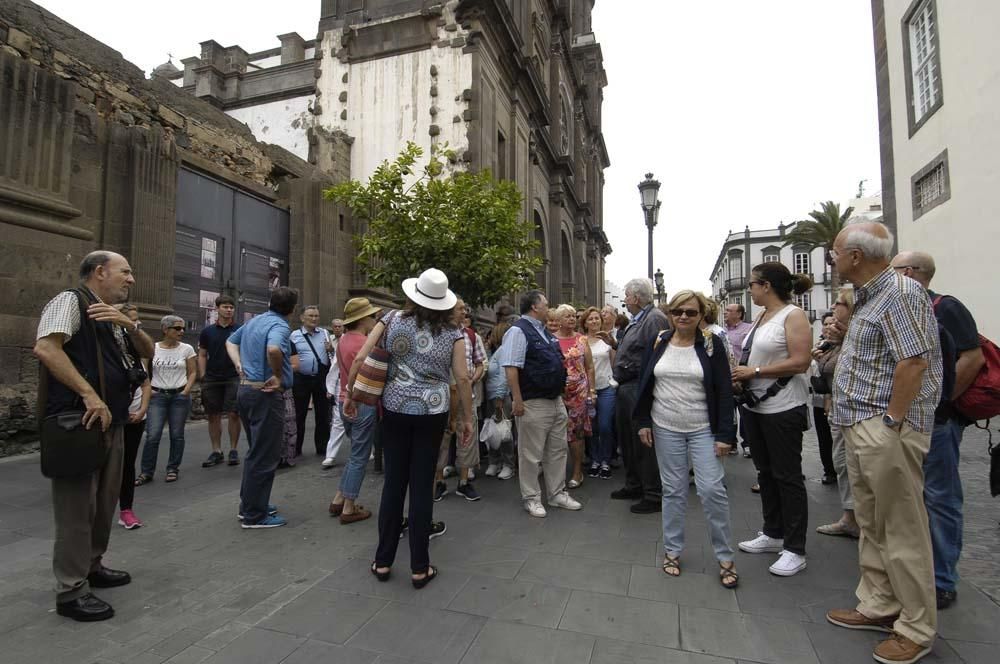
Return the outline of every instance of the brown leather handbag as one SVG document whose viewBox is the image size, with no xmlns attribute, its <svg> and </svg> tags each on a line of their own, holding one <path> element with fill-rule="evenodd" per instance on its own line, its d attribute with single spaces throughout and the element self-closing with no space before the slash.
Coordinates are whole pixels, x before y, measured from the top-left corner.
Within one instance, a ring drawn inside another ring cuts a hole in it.
<svg viewBox="0 0 1000 664">
<path fill-rule="evenodd" d="M 94 472 L 104 465 L 110 450 L 99 422 L 92 422 L 90 430 L 84 427 L 83 420 L 86 410 L 82 408 L 44 416 L 48 393 L 48 371 L 44 364 L 39 362 L 38 412 L 41 459 L 41 472 L 46 477 L 56 479 L 74 478 L 84 476 Z M 94 332 L 101 398 L 106 403 L 105 375 L 102 354 L 96 328 L 90 323 Z M 75 290 L 80 308 L 81 325 L 89 323 L 81 293 Z"/>
</svg>

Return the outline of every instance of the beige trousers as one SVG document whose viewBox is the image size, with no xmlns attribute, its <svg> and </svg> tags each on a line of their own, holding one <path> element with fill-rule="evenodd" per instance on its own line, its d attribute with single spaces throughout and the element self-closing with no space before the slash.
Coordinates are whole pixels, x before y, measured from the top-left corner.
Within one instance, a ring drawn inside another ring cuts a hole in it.
<svg viewBox="0 0 1000 664">
<path fill-rule="evenodd" d="M 932 549 L 923 495 L 923 462 L 930 446 L 930 433 L 920 433 L 904 423 L 901 432 L 887 428 L 877 416 L 842 429 L 845 438 L 848 470 L 855 507 L 855 516 L 860 527 L 859 552 L 860 580 L 856 592 L 859 603 L 856 609 L 869 618 L 880 618 L 900 614 L 894 625 L 894 631 L 923 646 L 930 646 L 935 638 L 937 621 Z"/>
<path fill-rule="evenodd" d="M 538 469 L 541 462 L 546 484 L 548 499 L 564 491 L 568 450 L 567 437 L 567 424 L 568 418 L 562 398 L 552 399 L 532 399 L 524 402 L 525 415 L 516 418 L 518 438 L 519 482 L 523 500 L 541 500 L 541 491 L 538 480 Z"/>
<path fill-rule="evenodd" d="M 123 457 L 123 424 L 113 424 L 104 437 L 110 449 L 105 465 L 90 475 L 77 478 L 52 479 L 52 496 L 55 527 L 55 540 L 53 556 L 53 571 L 56 578 L 57 603 L 71 601 L 89 592 L 88 575 L 99 568 L 108 544 L 114 515 L 120 493 Z"/>
</svg>

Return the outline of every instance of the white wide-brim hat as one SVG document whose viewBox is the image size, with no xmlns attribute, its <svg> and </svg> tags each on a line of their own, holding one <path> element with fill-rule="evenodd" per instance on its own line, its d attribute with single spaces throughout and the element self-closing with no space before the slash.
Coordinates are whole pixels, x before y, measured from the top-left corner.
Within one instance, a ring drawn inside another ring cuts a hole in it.
<svg viewBox="0 0 1000 664">
<path fill-rule="evenodd" d="M 405 279 L 402 283 L 402 289 L 408 298 L 420 306 L 433 310 L 450 310 L 457 304 L 457 296 L 448 287 L 448 278 L 443 272 L 435 268 L 431 268 L 424 271 L 419 277 Z"/>
</svg>

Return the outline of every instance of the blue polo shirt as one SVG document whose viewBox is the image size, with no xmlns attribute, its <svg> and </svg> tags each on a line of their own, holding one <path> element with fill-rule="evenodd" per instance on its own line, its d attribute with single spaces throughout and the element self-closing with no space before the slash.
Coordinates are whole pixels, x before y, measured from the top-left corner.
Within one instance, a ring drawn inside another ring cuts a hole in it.
<svg viewBox="0 0 1000 664">
<path fill-rule="evenodd" d="M 297 354 L 299 358 L 299 373 L 309 376 L 315 376 L 329 368 L 329 355 L 325 349 L 325 344 L 329 338 L 327 331 L 318 327 L 310 335 L 304 327 L 292 332 L 290 338 L 293 349 L 293 354 Z"/>
<path fill-rule="evenodd" d="M 293 381 L 293 376 L 290 358 L 291 351 L 290 338 L 290 327 L 284 317 L 270 310 L 253 318 L 229 336 L 229 341 L 240 348 L 240 359 L 246 380 L 260 382 L 268 380 L 272 374 L 267 358 L 267 347 L 272 346 L 280 348 L 283 356 L 282 383 L 285 388 L 291 388 Z"/>
</svg>

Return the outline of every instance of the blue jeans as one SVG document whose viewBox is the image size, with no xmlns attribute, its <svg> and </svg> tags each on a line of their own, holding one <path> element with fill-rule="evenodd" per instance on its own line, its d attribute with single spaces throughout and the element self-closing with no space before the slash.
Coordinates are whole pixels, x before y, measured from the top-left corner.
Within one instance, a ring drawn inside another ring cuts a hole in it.
<svg viewBox="0 0 1000 664">
<path fill-rule="evenodd" d="M 591 459 L 593 464 L 606 464 L 610 462 L 615 445 L 615 416 L 616 388 L 612 386 L 597 390 L 596 413 L 596 445 Z"/>
<path fill-rule="evenodd" d="M 941 424 L 935 424 L 928 453 L 923 464 L 924 478 L 924 498 L 929 524 L 934 562 L 935 584 L 938 590 L 954 591 L 959 577 L 957 567 L 963 545 L 963 492 L 959 471 L 960 448 L 964 427 L 953 419 Z"/>
<path fill-rule="evenodd" d="M 674 432 L 654 424 L 652 428 L 662 487 L 662 515 L 665 553 L 678 557 L 684 549 L 684 524 L 688 497 L 689 457 L 694 470 L 697 493 L 701 501 L 716 558 L 720 561 L 727 562 L 733 560 L 733 550 L 730 544 L 731 539 L 730 516 L 727 491 L 723 483 L 725 475 L 722 459 L 716 456 L 714 449 L 715 437 L 709 428 L 690 433 Z"/>
<path fill-rule="evenodd" d="M 141 461 L 141 472 L 151 478 L 154 474 L 164 425 L 169 425 L 170 450 L 166 467 L 167 472 L 178 470 L 182 461 L 185 445 L 184 430 L 191 406 L 190 397 L 180 393 L 169 394 L 153 391 L 151 397 L 147 413 L 146 426 L 146 438 Z"/>
<path fill-rule="evenodd" d="M 357 403 L 357 416 L 352 420 L 344 415 L 342 405 L 338 406 L 344 427 L 344 431 L 351 444 L 350 456 L 340 482 L 340 492 L 345 498 L 353 501 L 358 497 L 371 451 L 377 419 L 377 412 L 375 406 Z"/>
<path fill-rule="evenodd" d="M 240 512 L 244 517 L 244 523 L 251 524 L 258 523 L 267 517 L 267 511 L 275 473 L 284 446 L 285 406 L 284 396 L 279 392 L 266 393 L 249 386 L 240 386 L 237 399 L 237 409 L 244 429 L 247 433 L 249 449 L 244 460 L 240 495 L 241 499 Z"/>
</svg>

